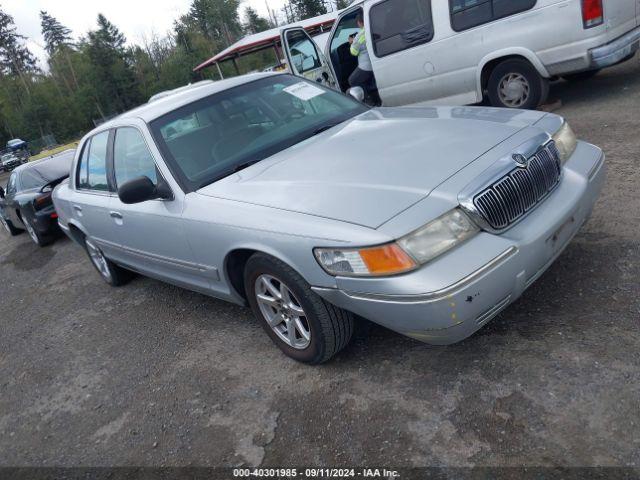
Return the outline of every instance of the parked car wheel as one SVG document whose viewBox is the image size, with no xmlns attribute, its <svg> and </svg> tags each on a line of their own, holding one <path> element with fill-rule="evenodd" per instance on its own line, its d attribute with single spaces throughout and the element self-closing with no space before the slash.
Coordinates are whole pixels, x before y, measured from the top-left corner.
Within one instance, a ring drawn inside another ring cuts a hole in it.
<svg viewBox="0 0 640 480">
<path fill-rule="evenodd" d="M 39 246 L 39 247 L 43 247 L 50 244 L 52 241 L 44 237 L 36 230 L 29 219 L 22 216 L 23 223 L 28 234 L 35 244 Z"/>
<path fill-rule="evenodd" d="M 308 284 L 297 272 L 281 261 L 265 254 L 256 254 L 248 260 L 245 270 L 245 290 L 251 308 L 267 333 L 277 346 L 288 356 L 303 363 L 316 364 L 325 362 L 334 356 L 348 344 L 353 334 L 354 325 L 353 315 L 326 302 L 313 292 Z"/>
<path fill-rule="evenodd" d="M 491 73 L 488 84 L 488 93 L 491 104 L 496 107 L 527 109 L 535 109 L 547 99 L 549 88 L 549 81 L 541 76 L 533 66 L 527 60 L 511 59 L 498 64 Z"/>
<path fill-rule="evenodd" d="M 11 221 L 7 220 L 1 215 L 0 216 L 0 223 L 6 232 L 7 231 L 11 236 L 15 236 L 22 232 L 18 229 L 14 227 Z"/>
<path fill-rule="evenodd" d="M 585 81 L 590 79 L 597 75 L 600 71 L 600 69 L 595 69 L 597 70 L 592 70 L 564 75 L 560 77 L 569 82 Z"/>
<path fill-rule="evenodd" d="M 128 282 L 131 276 L 131 273 L 115 264 L 105 257 L 100 248 L 90 239 L 85 237 L 85 248 L 92 263 L 104 281 L 110 285 L 115 287 L 123 285 Z"/>
</svg>

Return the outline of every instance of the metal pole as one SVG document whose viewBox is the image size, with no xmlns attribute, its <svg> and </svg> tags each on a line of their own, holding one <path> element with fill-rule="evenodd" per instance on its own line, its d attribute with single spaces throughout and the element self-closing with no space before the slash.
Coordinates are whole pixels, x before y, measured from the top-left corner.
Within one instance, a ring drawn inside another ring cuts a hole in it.
<svg viewBox="0 0 640 480">
<path fill-rule="evenodd" d="M 220 68 L 220 66 L 218 62 L 215 63 L 215 64 L 221 80 L 224 79 L 222 72 Z"/>
<path fill-rule="evenodd" d="M 236 71 L 237 75 L 241 75 L 240 74 L 239 66 L 238 66 L 236 57 L 233 57 L 232 60 L 234 66 Z"/>
</svg>

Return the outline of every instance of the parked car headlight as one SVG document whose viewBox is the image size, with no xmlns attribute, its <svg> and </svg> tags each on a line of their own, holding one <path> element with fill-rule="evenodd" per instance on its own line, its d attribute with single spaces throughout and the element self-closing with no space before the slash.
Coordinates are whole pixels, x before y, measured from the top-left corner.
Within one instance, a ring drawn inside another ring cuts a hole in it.
<svg viewBox="0 0 640 480">
<path fill-rule="evenodd" d="M 560 129 L 553 137 L 553 139 L 560 154 L 560 158 L 561 164 L 565 164 L 575 151 L 577 147 L 577 138 L 574 133 L 569 124 L 565 121 Z"/>
<path fill-rule="evenodd" d="M 408 272 L 444 253 L 478 233 L 479 229 L 469 218 L 466 214 L 459 209 L 455 209 L 395 242 L 380 246 L 365 248 L 315 248 L 314 253 L 316 258 L 325 271 L 334 276 L 386 276 Z"/>
<path fill-rule="evenodd" d="M 456 208 L 445 214 L 416 231 L 399 240 L 398 244 L 415 259 L 421 264 L 426 263 L 456 246 L 478 233 L 479 229 L 462 210 Z"/>
<path fill-rule="evenodd" d="M 330 274 L 336 276 L 379 276 L 392 275 L 407 272 L 417 267 L 417 263 L 396 243 L 389 244 L 370 248 L 350 249 L 316 248 L 314 252 L 319 264 Z"/>
</svg>

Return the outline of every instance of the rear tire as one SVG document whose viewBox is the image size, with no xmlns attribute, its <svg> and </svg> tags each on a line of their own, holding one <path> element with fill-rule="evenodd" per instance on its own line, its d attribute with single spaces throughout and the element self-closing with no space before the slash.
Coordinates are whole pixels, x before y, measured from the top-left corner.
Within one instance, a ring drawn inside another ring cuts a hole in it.
<svg viewBox="0 0 640 480">
<path fill-rule="evenodd" d="M 16 236 L 22 232 L 22 231 L 14 227 L 11 221 L 7 220 L 0 214 L 0 223 L 4 230 L 12 236 Z"/>
<path fill-rule="evenodd" d="M 597 75 L 600 71 L 600 69 L 595 69 L 597 70 L 592 70 L 564 75 L 561 77 L 568 82 L 576 82 L 585 81 L 590 79 Z"/>
<path fill-rule="evenodd" d="M 526 109 L 535 109 L 546 101 L 549 91 L 549 81 L 541 76 L 529 61 L 522 59 L 510 59 L 502 62 L 493 69 L 488 82 L 488 94 L 491 104 L 496 107 Z"/>
<path fill-rule="evenodd" d="M 52 243 L 52 240 L 43 236 L 32 224 L 30 220 L 21 213 L 22 217 L 23 223 L 27 232 L 29 236 L 36 245 L 42 248 Z"/>
<path fill-rule="evenodd" d="M 116 287 L 124 285 L 131 279 L 132 275 L 129 271 L 115 264 L 105 257 L 101 250 L 92 240 L 85 237 L 84 239 L 85 249 L 93 266 L 98 272 L 103 280 L 111 286 Z"/>
<path fill-rule="evenodd" d="M 297 361 L 314 365 L 328 361 L 348 344 L 353 334 L 354 326 L 354 319 L 351 313 L 331 305 L 312 291 L 309 284 L 293 269 L 279 260 L 265 254 L 259 253 L 252 256 L 248 261 L 245 268 L 245 291 L 250 305 L 254 313 L 271 339 L 283 353 Z M 289 335 L 292 327 L 294 333 Z"/>
</svg>

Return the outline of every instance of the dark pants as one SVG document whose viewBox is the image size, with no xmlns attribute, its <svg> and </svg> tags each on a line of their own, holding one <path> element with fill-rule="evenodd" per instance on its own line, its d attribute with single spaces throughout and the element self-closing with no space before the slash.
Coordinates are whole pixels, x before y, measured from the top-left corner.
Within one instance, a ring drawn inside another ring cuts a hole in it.
<svg viewBox="0 0 640 480">
<path fill-rule="evenodd" d="M 352 88 L 358 86 L 364 89 L 366 99 L 368 97 L 367 103 L 375 105 L 380 105 L 380 98 L 378 93 L 374 75 L 372 71 L 361 70 L 360 68 L 356 68 L 349 77 L 349 83 Z"/>
<path fill-rule="evenodd" d="M 349 83 L 351 87 L 361 86 L 365 91 L 371 90 L 372 86 L 374 86 L 374 76 L 372 71 L 367 71 L 356 68 L 349 77 Z"/>
</svg>

